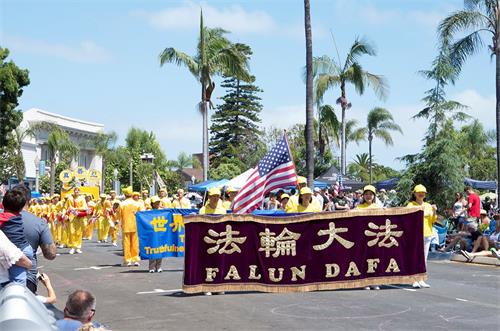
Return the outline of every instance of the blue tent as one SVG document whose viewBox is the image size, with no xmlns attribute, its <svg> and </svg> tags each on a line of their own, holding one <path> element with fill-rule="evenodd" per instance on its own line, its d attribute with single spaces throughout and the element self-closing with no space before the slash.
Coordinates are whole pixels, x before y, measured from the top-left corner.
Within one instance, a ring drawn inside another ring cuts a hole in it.
<svg viewBox="0 0 500 331">
<path fill-rule="evenodd" d="M 396 178 L 391 178 L 386 180 L 380 181 L 375 184 L 377 190 L 383 189 L 388 190 L 395 188 L 398 182 L 399 182 L 399 178 L 395 177 Z"/>
<path fill-rule="evenodd" d="M 472 187 L 476 189 L 489 190 L 496 190 L 497 188 L 497 183 L 494 181 L 484 181 L 474 180 L 469 178 L 465 178 L 464 180 L 464 184 Z"/>
<path fill-rule="evenodd" d="M 188 191 L 195 192 L 204 192 L 214 187 L 222 187 L 229 180 L 225 179 L 221 179 L 223 180 L 209 180 L 199 183 L 195 185 L 189 185 L 188 187 Z"/>
<path fill-rule="evenodd" d="M 314 183 L 314 188 L 318 187 L 319 188 L 324 189 L 328 188 L 328 184 L 324 182 L 315 180 Z M 288 186 L 283 189 L 291 189 L 296 188 L 296 186 Z"/>
</svg>

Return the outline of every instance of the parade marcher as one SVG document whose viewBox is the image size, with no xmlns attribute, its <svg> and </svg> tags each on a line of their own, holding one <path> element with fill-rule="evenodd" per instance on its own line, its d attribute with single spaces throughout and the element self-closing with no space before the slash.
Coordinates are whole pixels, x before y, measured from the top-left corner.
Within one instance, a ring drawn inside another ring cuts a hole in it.
<svg viewBox="0 0 500 331">
<path fill-rule="evenodd" d="M 149 197 L 149 191 L 147 190 L 142 190 L 141 195 L 141 197 L 139 201 L 144 205 L 144 210 L 148 210 L 152 209 L 151 203 L 151 199 Z"/>
<path fill-rule="evenodd" d="M 280 208 L 280 204 L 279 201 L 277 201 L 276 193 L 271 192 L 270 194 L 269 192 L 269 199 L 266 204 L 265 209 L 268 210 L 277 210 Z"/>
<path fill-rule="evenodd" d="M 280 205 L 281 205 L 280 209 L 284 211 L 286 211 L 287 207 L 286 207 L 289 201 L 290 197 L 288 194 L 284 193 L 280 195 Z"/>
<path fill-rule="evenodd" d="M 78 187 L 75 187 L 72 195 L 68 197 L 65 207 L 69 214 L 68 223 L 68 247 L 70 247 L 69 254 L 82 253 L 81 249 L 82 245 L 83 232 L 84 230 L 85 218 L 87 217 L 88 209 L 85 199 L 80 195 L 80 191 Z"/>
<path fill-rule="evenodd" d="M 100 201 L 95 205 L 93 216 L 96 220 L 98 235 L 98 243 L 102 242 L 105 243 L 107 242 L 110 226 L 111 221 L 110 216 L 112 212 L 112 208 L 111 204 L 107 199 L 106 194 L 100 194 Z"/>
<path fill-rule="evenodd" d="M 221 194 L 221 190 L 217 188 L 213 188 L 208 191 L 208 202 L 200 209 L 199 214 L 226 214 L 226 209 L 224 209 L 220 203 L 219 204 Z"/>
<path fill-rule="evenodd" d="M 361 202 L 356 208 L 357 209 L 366 209 L 381 208 L 381 207 L 378 203 L 377 205 L 376 193 L 376 189 L 374 186 L 370 185 L 366 185 L 363 189 L 362 201 Z M 377 286 L 368 286 L 364 287 L 365 290 L 369 290 L 372 289 L 376 290 L 380 290 L 380 286 L 375 285 Z"/>
<path fill-rule="evenodd" d="M 59 201 L 59 195 L 56 194 L 51 197 L 51 201 L 49 206 L 48 223 L 53 239 L 55 240 L 55 239 L 57 235 L 57 212 L 56 208 Z"/>
<path fill-rule="evenodd" d="M 156 272 L 161 273 L 162 271 L 162 267 L 161 269 L 162 264 L 162 260 L 161 258 L 159 259 L 150 259 L 149 262 L 149 272 L 152 273 Z M 161 202 L 158 196 L 153 196 L 151 199 L 151 205 L 153 210 L 158 210 Z"/>
<path fill-rule="evenodd" d="M 112 206 L 115 202 L 120 202 L 116 197 L 116 191 L 112 190 L 111 190 L 109 194 L 110 196 L 109 200 Z"/>
<path fill-rule="evenodd" d="M 58 197 L 58 201 L 54 207 L 54 216 L 55 234 L 53 237 L 53 239 L 56 245 L 61 245 L 62 243 L 63 220 L 64 203 L 64 199 L 59 199 L 59 194 L 55 196 Z"/>
<path fill-rule="evenodd" d="M 69 231 L 69 218 L 70 214 L 69 209 L 67 209 L 69 205 L 68 201 L 70 197 L 70 195 L 66 195 L 62 200 L 61 222 L 61 232 L 59 248 L 69 247 L 70 240 Z"/>
<path fill-rule="evenodd" d="M 121 219 L 119 207 L 120 207 L 120 203 L 117 201 L 115 201 L 112 206 L 112 211 L 110 217 L 111 220 L 110 225 L 109 234 L 111 237 L 111 241 L 112 245 L 116 247 L 117 246 L 118 234 L 120 230 L 120 221 Z"/>
<path fill-rule="evenodd" d="M 160 205 L 160 209 L 163 209 L 172 208 L 171 202 L 169 198 L 168 199 L 167 191 L 165 188 L 161 188 L 159 191 Z"/>
<path fill-rule="evenodd" d="M 423 224 L 424 228 L 423 230 L 424 240 L 424 260 L 427 267 L 427 259 L 432 237 L 433 237 L 433 224 L 437 219 L 437 209 L 436 205 L 432 205 L 424 201 L 426 197 L 427 191 L 424 185 L 419 184 L 414 187 L 412 198 L 407 206 L 424 206 L 424 220 Z M 413 283 L 413 288 L 429 288 L 430 286 L 422 280 L 418 282 Z"/>
<path fill-rule="evenodd" d="M 191 208 L 191 204 L 189 200 L 188 199 L 184 197 L 184 190 L 182 189 L 178 189 L 177 192 L 177 196 L 174 200 L 172 204 L 173 209 L 174 208 L 183 209 L 189 209 Z"/>
<path fill-rule="evenodd" d="M 223 208 L 225 208 L 227 210 L 231 210 L 232 208 L 232 204 L 238 192 L 239 191 L 235 188 L 230 186 L 226 188 L 227 200 L 226 199 L 223 203 Z"/>
<path fill-rule="evenodd" d="M 307 180 L 306 178 L 302 176 L 298 176 L 297 179 L 297 183 L 298 193 L 291 196 L 287 204 L 286 209 L 287 212 L 295 212 L 297 209 L 299 196 L 300 194 L 300 190 L 305 187 L 307 187 Z M 320 203 L 316 197 L 312 197 L 312 203 L 316 205 L 316 209 L 317 208 L 321 209 Z"/>
<path fill-rule="evenodd" d="M 140 204 L 132 199 L 133 193 L 130 186 L 122 190 L 126 198 L 127 199 L 120 204 L 119 211 L 121 218 L 124 261 L 124 265 L 129 266 L 136 265 L 134 266 L 139 266 L 139 244 L 135 214 L 140 210 Z"/>
<path fill-rule="evenodd" d="M 298 200 L 298 204 L 295 210 L 288 211 L 286 212 L 298 213 L 302 213 L 319 212 L 323 211 L 319 208 L 319 205 L 314 203 L 311 189 L 307 187 L 304 187 L 300 189 L 300 191 Z"/>
<path fill-rule="evenodd" d="M 88 210 L 87 215 L 85 219 L 85 227 L 84 232 L 83 239 L 88 240 L 92 240 L 94 229 L 96 222 L 94 218 L 93 219 L 94 209 L 96 205 L 96 204 L 92 198 L 94 197 L 90 194 L 86 194 L 85 196 L 85 200 L 87 205 Z"/>
<path fill-rule="evenodd" d="M 381 208 L 381 207 L 378 203 L 377 205 L 376 191 L 375 187 L 371 185 L 366 185 L 363 189 L 362 199 L 360 204 L 355 208 L 357 209 L 370 208 Z"/>
</svg>

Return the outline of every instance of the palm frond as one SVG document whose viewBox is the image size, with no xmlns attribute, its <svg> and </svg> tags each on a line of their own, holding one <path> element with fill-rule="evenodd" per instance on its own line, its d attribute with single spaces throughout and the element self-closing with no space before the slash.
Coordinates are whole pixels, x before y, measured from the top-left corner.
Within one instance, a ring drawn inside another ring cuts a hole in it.
<svg viewBox="0 0 500 331">
<path fill-rule="evenodd" d="M 365 81 L 363 73 L 364 72 L 360 64 L 356 63 L 354 63 L 346 70 L 344 76 L 346 80 L 347 81 L 351 82 L 354 86 L 356 91 L 361 95 L 364 93 L 365 87 Z"/>
<path fill-rule="evenodd" d="M 488 19 L 481 13 L 477 11 L 473 11 L 461 10 L 453 13 L 447 17 L 439 24 L 438 28 L 438 32 L 442 45 L 451 44 L 451 42 L 456 33 L 463 31 L 472 30 L 486 29 L 493 28 L 490 23 Z"/>
<path fill-rule="evenodd" d="M 160 65 L 162 66 L 166 63 L 173 63 L 179 66 L 185 65 L 188 69 L 194 76 L 198 78 L 200 73 L 199 72 L 199 66 L 197 62 L 190 56 L 183 52 L 175 50 L 177 49 L 170 47 L 164 49 L 159 56 L 160 60 Z"/>
<path fill-rule="evenodd" d="M 389 91 L 389 86 L 388 82 L 384 76 L 372 74 L 364 70 L 363 75 L 367 85 L 372 87 L 375 93 L 380 99 L 384 100 L 387 98 Z"/>
<path fill-rule="evenodd" d="M 341 81 L 339 76 L 335 75 L 322 74 L 317 77 L 317 78 L 314 84 L 315 98 L 316 102 L 321 102 L 323 99 L 324 95 L 329 88 L 340 85 Z"/>
<path fill-rule="evenodd" d="M 360 57 L 364 55 L 376 56 L 376 51 L 373 45 L 367 40 L 363 38 L 356 38 L 349 51 L 347 55 L 346 60 L 344 64 L 343 71 L 345 71 L 354 64 L 358 62 Z"/>
<path fill-rule="evenodd" d="M 451 54 L 450 55 L 452 63 L 460 70 L 463 64 L 468 57 L 474 54 L 480 50 L 484 45 L 480 35 L 480 31 L 476 31 L 472 33 L 459 40 L 455 43 L 450 46 L 451 50 Z"/>
<path fill-rule="evenodd" d="M 373 131 L 374 138 L 375 137 L 376 137 L 380 139 L 387 145 L 393 145 L 393 140 L 391 135 L 389 131 L 385 129 L 377 129 Z"/>
</svg>

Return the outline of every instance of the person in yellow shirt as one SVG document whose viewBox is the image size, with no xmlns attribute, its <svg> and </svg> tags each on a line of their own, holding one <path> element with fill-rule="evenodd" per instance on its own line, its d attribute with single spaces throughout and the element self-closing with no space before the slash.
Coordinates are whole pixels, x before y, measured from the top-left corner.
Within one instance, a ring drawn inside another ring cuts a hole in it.
<svg viewBox="0 0 500 331">
<path fill-rule="evenodd" d="M 66 208 L 69 206 L 68 201 L 68 200 L 71 196 L 70 195 L 66 195 L 62 200 L 62 204 L 60 222 L 60 235 L 60 241 L 59 248 L 69 247 L 70 238 L 69 235 L 69 221 L 70 211 Z"/>
<path fill-rule="evenodd" d="M 285 211 L 289 213 L 294 212 L 296 212 L 297 208 L 299 204 L 298 199 L 299 199 L 300 191 L 302 188 L 307 187 L 307 180 L 306 178 L 302 176 L 298 176 L 297 178 L 297 182 L 298 194 L 294 195 L 291 196 L 287 204 L 286 203 L 286 207 Z M 319 201 L 316 197 L 312 196 L 312 203 L 317 206 L 314 207 L 317 208 L 321 209 L 321 206 Z"/>
<path fill-rule="evenodd" d="M 66 202 L 65 209 L 69 211 L 68 228 L 68 247 L 70 247 L 69 254 L 82 253 L 81 249 L 82 245 L 82 240 L 84 228 L 85 219 L 88 213 L 88 208 L 85 199 L 80 195 L 80 191 L 77 186 L 74 190 L 73 195 L 69 196 Z"/>
<path fill-rule="evenodd" d="M 288 209 L 287 213 L 302 213 L 321 212 L 321 210 L 317 204 L 313 203 L 312 192 L 311 188 L 306 187 L 302 187 L 299 193 L 298 199 L 298 203 L 295 209 L 293 210 Z"/>
<path fill-rule="evenodd" d="M 120 202 L 116 197 L 116 191 L 112 190 L 111 190 L 109 194 L 110 196 L 109 200 L 112 206 L 115 202 Z"/>
<path fill-rule="evenodd" d="M 120 203 L 117 199 L 113 204 L 112 206 L 112 210 L 110 216 L 111 220 L 109 234 L 111 238 L 112 245 L 116 247 L 117 245 L 118 235 L 120 227 L 120 222 L 121 218 L 119 209 L 120 205 Z"/>
<path fill-rule="evenodd" d="M 433 236 L 433 223 L 435 223 L 437 219 L 437 209 L 436 205 L 432 205 L 425 201 L 427 191 L 425 185 L 419 184 L 414 187 L 411 201 L 409 202 L 407 206 L 423 206 L 424 208 L 423 234 L 424 238 L 424 260 L 427 267 L 427 259 L 430 246 L 431 240 Z M 413 288 L 428 288 L 431 286 L 423 281 L 413 283 Z"/>
<path fill-rule="evenodd" d="M 160 207 L 158 208 L 163 209 L 172 208 L 171 202 L 167 194 L 167 190 L 163 188 L 161 188 L 159 192 L 160 203 Z"/>
<path fill-rule="evenodd" d="M 110 217 L 112 210 L 111 203 L 107 199 L 106 194 L 100 194 L 100 201 L 96 205 L 94 209 L 93 217 L 96 218 L 98 235 L 98 243 L 102 242 L 106 243 L 109 232 L 110 226 Z"/>
<path fill-rule="evenodd" d="M 132 192 L 132 187 L 129 186 L 122 191 L 127 199 L 120 204 L 119 211 L 121 218 L 124 261 L 124 265 L 129 266 L 133 265 L 138 266 L 140 265 L 139 250 L 139 241 L 137 231 L 136 218 L 135 214 L 141 209 L 139 203 L 132 198 L 134 192 Z"/>
<path fill-rule="evenodd" d="M 228 198 L 223 203 L 223 208 L 225 208 L 227 210 L 231 210 L 232 208 L 232 204 L 238 192 L 238 190 L 232 187 L 228 187 L 227 186 L 226 191 Z"/>
<path fill-rule="evenodd" d="M 378 204 L 376 200 L 376 188 L 372 185 L 366 185 L 363 189 L 362 200 L 360 204 L 355 207 L 355 209 L 376 209 L 383 208 Z M 368 286 L 364 287 L 365 290 L 369 290 L 372 289 L 376 290 L 380 290 L 380 286 L 375 285 L 377 286 Z"/>
<path fill-rule="evenodd" d="M 94 202 L 93 197 L 90 193 L 85 195 L 85 200 L 87 204 L 87 206 L 89 210 L 85 219 L 85 225 L 83 239 L 88 240 L 92 240 L 94 229 L 96 223 L 96 219 L 93 216 L 94 209 L 96 205 L 95 200 Z"/>
<path fill-rule="evenodd" d="M 49 228 L 51 232 L 54 241 L 56 241 L 57 229 L 57 212 L 56 207 L 59 201 L 59 195 L 56 194 L 52 196 L 50 205 L 49 206 L 49 214 L 48 218 L 49 222 Z"/>
<path fill-rule="evenodd" d="M 177 192 L 177 198 L 173 200 L 172 205 L 173 208 L 184 209 L 189 209 L 191 208 L 191 204 L 189 200 L 188 199 L 184 197 L 184 190 L 182 189 L 178 189 Z"/>
<path fill-rule="evenodd" d="M 36 206 L 37 202 L 35 198 L 32 198 L 30 202 L 30 204 L 28 208 L 28 211 L 31 213 L 36 215 Z"/>
<path fill-rule="evenodd" d="M 376 189 L 374 186 L 370 185 L 366 185 L 363 189 L 362 199 L 361 204 L 357 205 L 355 209 L 376 208 L 381 208 L 381 207 L 376 201 Z"/>
<path fill-rule="evenodd" d="M 64 201 L 60 199 L 58 194 L 56 194 L 57 199 L 57 203 L 55 205 L 54 209 L 54 213 L 55 233 L 54 240 L 57 245 L 62 245 L 62 232 L 63 226 L 62 221 L 64 206 Z"/>
<path fill-rule="evenodd" d="M 47 199 L 46 197 L 42 197 L 41 200 L 41 202 L 38 213 L 38 217 L 42 218 L 43 219 L 47 222 L 48 222 L 49 207 L 47 203 Z"/>
<path fill-rule="evenodd" d="M 290 198 L 289 194 L 285 193 L 282 193 L 279 197 L 280 205 L 280 209 L 284 211 L 288 210 L 287 209 L 286 207 L 288 203 Z"/>
<path fill-rule="evenodd" d="M 141 199 L 138 200 L 144 205 L 144 210 L 148 210 L 152 209 L 151 204 L 151 200 L 149 197 L 149 191 L 147 190 L 142 190 L 141 195 L 142 193 Z"/>
<path fill-rule="evenodd" d="M 221 191 L 219 188 L 213 188 L 208 191 L 208 202 L 200 209 L 199 214 L 226 214 L 226 211 L 219 202 L 220 201 Z"/>
</svg>

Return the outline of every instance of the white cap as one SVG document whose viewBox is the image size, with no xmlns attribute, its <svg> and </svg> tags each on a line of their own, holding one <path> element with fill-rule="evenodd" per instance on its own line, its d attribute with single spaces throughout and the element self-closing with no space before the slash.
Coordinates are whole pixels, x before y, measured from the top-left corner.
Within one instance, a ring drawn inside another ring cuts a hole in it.
<svg viewBox="0 0 500 331">
<path fill-rule="evenodd" d="M 318 187 L 315 187 L 313 191 L 315 192 L 319 192 L 322 190 Z"/>
</svg>

